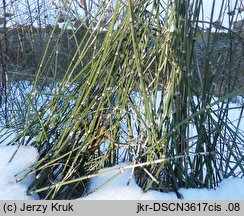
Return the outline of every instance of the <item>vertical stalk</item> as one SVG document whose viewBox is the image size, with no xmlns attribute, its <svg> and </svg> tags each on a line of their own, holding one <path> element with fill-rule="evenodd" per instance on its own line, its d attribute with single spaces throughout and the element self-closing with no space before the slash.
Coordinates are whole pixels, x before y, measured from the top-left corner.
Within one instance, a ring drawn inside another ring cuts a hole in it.
<svg viewBox="0 0 244 216">
<path fill-rule="evenodd" d="M 7 41 L 7 26 L 6 13 L 6 9 L 7 5 L 6 4 L 6 0 L 3 0 L 3 11 L 4 9 L 3 18 L 3 32 L 0 32 L 0 57 L 2 70 L 1 74 L 0 87 L 0 106 L 4 106 L 4 114 L 5 124 L 9 123 L 8 122 L 8 116 L 7 97 L 7 85 L 8 81 L 7 72 L 7 54 L 8 50 Z"/>
</svg>

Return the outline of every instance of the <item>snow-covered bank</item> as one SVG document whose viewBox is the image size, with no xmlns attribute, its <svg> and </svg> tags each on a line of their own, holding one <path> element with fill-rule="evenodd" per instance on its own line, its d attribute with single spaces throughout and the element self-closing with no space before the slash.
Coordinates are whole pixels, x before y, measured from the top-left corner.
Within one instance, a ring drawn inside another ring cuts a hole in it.
<svg viewBox="0 0 244 216">
<path fill-rule="evenodd" d="M 36 195 L 32 197 L 26 195 L 26 191 L 31 179 L 27 179 L 21 183 L 17 183 L 15 175 L 33 164 L 37 160 L 38 156 L 37 150 L 33 147 L 21 146 L 10 164 L 9 161 L 17 147 L 15 146 L 0 146 L 0 200 L 24 200 L 37 199 Z M 103 187 L 85 197 L 81 198 L 81 200 L 177 200 L 175 193 L 164 193 L 156 191 L 148 191 L 147 193 L 143 193 L 142 189 L 136 185 L 134 176 L 131 180 L 129 186 L 126 185 L 131 174 L 131 170 L 126 170 Z M 219 187 L 214 190 L 200 189 L 180 189 L 180 193 L 183 193 L 184 199 L 191 200 L 244 200 L 244 178 L 240 179 L 233 179 L 226 179 L 221 182 Z M 91 192 L 95 190 L 109 179 L 114 176 L 117 172 L 112 173 L 93 178 L 90 184 L 89 191 Z M 108 168 L 101 171 L 103 172 L 108 171 Z M 120 167 L 126 165 L 121 163 Z"/>
<path fill-rule="evenodd" d="M 10 164 L 9 161 L 16 150 L 17 146 L 0 146 L 0 200 L 22 200 L 35 199 L 36 197 L 27 196 L 26 191 L 31 179 L 29 177 L 22 182 L 17 184 L 16 180 L 15 175 L 21 172 L 30 166 L 37 161 L 38 155 L 37 150 L 33 147 L 20 146 L 20 147 Z"/>
<path fill-rule="evenodd" d="M 134 177 L 131 180 L 129 186 L 127 186 L 128 179 L 131 173 L 131 170 L 127 170 L 107 184 L 100 189 L 96 191 L 97 188 L 108 180 L 112 178 L 116 173 L 116 172 L 94 178 L 91 182 L 89 190 L 90 192 L 95 191 L 82 199 L 83 200 L 177 200 L 176 194 L 172 192 L 170 193 L 164 193 L 156 191 L 151 190 L 145 193 L 144 193 L 140 187 L 136 185 Z M 241 179 L 237 178 L 224 179 L 217 188 L 213 190 L 203 189 L 180 189 L 179 192 L 183 195 L 185 200 L 244 200 L 244 178 Z M 102 173 L 108 171 L 110 168 L 102 169 Z"/>
</svg>

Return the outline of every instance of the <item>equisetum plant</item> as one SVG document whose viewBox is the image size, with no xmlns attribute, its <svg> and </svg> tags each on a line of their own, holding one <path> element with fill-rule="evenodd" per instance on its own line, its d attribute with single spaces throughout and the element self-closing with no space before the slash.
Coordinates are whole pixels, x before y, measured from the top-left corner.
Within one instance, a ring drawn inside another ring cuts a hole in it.
<svg viewBox="0 0 244 216">
<path fill-rule="evenodd" d="M 116 175 L 105 184 L 127 169 L 131 169 L 138 185 L 145 190 L 154 189 L 161 191 L 175 191 L 180 199 L 179 188 L 201 187 L 215 188 L 222 179 L 232 176 L 243 176 L 243 132 L 240 127 L 243 116 L 243 104 L 232 106 L 231 100 L 244 92 L 244 87 L 238 84 L 238 79 L 241 75 L 240 64 L 242 60 L 243 51 L 240 45 L 242 38 L 233 28 L 235 21 L 241 16 L 241 12 L 236 9 L 239 5 L 238 0 L 234 1 L 236 14 L 230 13 L 229 1 L 222 1 L 221 7 L 217 11 L 215 0 L 211 1 L 212 11 L 209 19 L 204 19 L 204 9 L 202 0 L 146 1 L 138 0 L 114 1 L 98 4 L 96 12 L 86 12 L 85 20 L 73 11 L 71 4 L 64 4 L 67 17 L 55 45 L 51 47 L 58 23 L 58 19 L 53 29 L 31 89 L 27 92 L 18 88 L 21 101 L 11 99 L 13 120 L 9 125 L 15 125 L 19 134 L 11 143 L 30 145 L 37 147 L 40 154 L 39 160 L 28 170 L 18 175 L 20 182 L 27 176 L 35 174 L 35 178 L 29 187 L 28 194 L 38 193 L 44 199 L 72 199 L 86 194 L 89 182 L 93 177 L 117 171 Z M 60 63 L 65 60 L 60 54 L 62 47 L 62 39 L 68 40 L 68 44 L 73 44 L 72 57 L 66 67 L 61 70 L 66 72 L 60 76 Z M 116 165 L 121 162 L 127 162 L 128 166 L 98 173 L 99 169 Z M 228 116 L 232 110 L 240 110 L 236 121 L 231 123 Z M 69 17 L 76 16 L 83 31 L 81 35 Z M 47 82 L 42 80 L 51 74 L 52 80 Z M 216 13 L 219 22 L 215 22 Z M 227 16 L 228 24 L 224 25 Z"/>
</svg>

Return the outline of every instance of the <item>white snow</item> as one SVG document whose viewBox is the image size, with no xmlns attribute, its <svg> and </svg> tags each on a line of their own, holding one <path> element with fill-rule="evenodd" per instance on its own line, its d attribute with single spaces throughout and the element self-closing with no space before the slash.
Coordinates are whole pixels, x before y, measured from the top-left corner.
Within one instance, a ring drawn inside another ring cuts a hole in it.
<svg viewBox="0 0 244 216">
<path fill-rule="evenodd" d="M 134 176 L 131 181 L 128 187 L 127 183 L 131 173 L 131 170 L 127 170 L 118 176 L 98 190 L 96 190 L 98 187 L 105 183 L 118 173 L 118 171 L 104 175 L 99 176 L 92 179 L 90 184 L 89 191 L 92 193 L 85 197 L 81 198 L 83 200 L 177 200 L 176 194 L 172 192 L 168 193 L 165 193 L 151 190 L 145 193 L 144 193 L 140 187 L 136 185 Z M 215 189 L 210 190 L 206 189 L 180 189 L 179 192 L 183 195 L 186 200 L 244 200 L 244 178 L 230 178 L 222 181 L 219 186 Z M 123 164 L 117 167 L 101 169 L 100 173 L 105 173 L 112 169 L 125 166 L 127 164 Z"/>
<path fill-rule="evenodd" d="M 144 193 L 142 189 L 136 184 L 134 176 L 132 178 L 129 185 L 127 185 L 129 179 L 131 174 L 131 168 L 121 173 L 118 170 L 111 173 L 99 176 L 92 179 L 90 184 L 89 189 L 90 194 L 87 196 L 80 199 L 85 200 L 153 200 L 157 199 L 170 200 L 176 200 L 177 198 L 174 193 L 163 193 L 155 191 L 151 191 Z M 105 168 L 100 171 L 100 173 L 105 173 L 112 169 L 114 169 L 128 165 L 129 164 L 119 164 L 121 165 L 110 168 Z M 110 179 L 112 180 L 99 189 L 97 188 L 99 187 Z M 111 178 L 118 174 L 113 180 Z"/>
<path fill-rule="evenodd" d="M 30 166 L 37 161 L 38 156 L 38 152 L 34 147 L 20 146 L 13 160 L 9 164 L 9 161 L 16 150 L 18 146 L 6 146 L 0 145 L 0 200 L 24 200 L 33 199 L 37 197 L 33 197 L 27 196 L 26 191 L 30 182 L 31 177 L 26 179 L 21 183 L 17 183 L 15 175 L 21 172 Z"/>
<path fill-rule="evenodd" d="M 180 189 L 179 192 L 183 194 L 184 198 L 184 199 L 189 200 L 243 200 L 244 198 L 244 188 L 243 190 L 244 182 L 244 178 L 231 178 L 229 179 L 224 179 L 217 188 L 212 190 L 204 189 Z"/>
<path fill-rule="evenodd" d="M 126 185 L 131 175 L 131 168 L 121 173 L 120 173 L 116 166 L 112 168 L 104 168 L 98 173 L 102 173 L 105 175 L 98 176 L 91 179 L 89 190 L 90 194 L 85 197 L 79 198 L 82 200 L 177 200 L 175 193 L 165 193 L 151 190 L 145 193 L 143 191 L 136 183 L 133 174 L 129 186 Z M 38 153 L 34 147 L 28 146 L 20 146 L 16 154 L 11 163 L 9 161 L 18 146 L 5 146 L 3 142 L 0 146 L 0 200 L 19 200 L 38 199 L 37 195 L 31 197 L 26 194 L 26 191 L 31 180 L 31 176 L 22 182 L 18 183 L 17 184 L 15 175 L 23 171 L 37 161 Z M 240 200 L 244 199 L 244 178 L 240 179 L 236 178 L 224 179 L 215 190 L 199 189 L 180 189 L 179 193 L 183 193 L 184 199 L 191 200 L 195 200 L 199 199 L 204 200 Z M 110 179 L 111 179 L 111 181 L 100 188 L 99 187 Z M 120 164 L 119 167 L 123 167 L 128 164 Z M 115 172 L 109 172 L 110 169 L 115 169 Z M 117 174 L 116 178 L 110 178 Z"/>
</svg>

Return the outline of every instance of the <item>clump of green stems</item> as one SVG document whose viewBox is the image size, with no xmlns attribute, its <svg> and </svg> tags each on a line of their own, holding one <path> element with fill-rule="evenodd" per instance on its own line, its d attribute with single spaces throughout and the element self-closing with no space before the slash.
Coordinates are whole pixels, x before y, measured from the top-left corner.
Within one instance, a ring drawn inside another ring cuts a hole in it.
<svg viewBox="0 0 244 216">
<path fill-rule="evenodd" d="M 69 38 L 76 42 L 76 49 L 64 76 L 59 80 L 55 79 L 59 71 L 59 41 L 50 53 L 50 37 L 32 89 L 28 94 L 21 94 L 21 104 L 12 101 L 12 106 L 17 107 L 12 124 L 17 125 L 19 135 L 11 142 L 38 147 L 40 159 L 26 173 L 18 175 L 20 181 L 29 175 L 35 174 L 37 176 L 29 186 L 28 194 L 38 193 L 44 199 L 72 199 L 86 194 L 89 180 L 95 176 L 107 174 L 96 171 L 102 168 L 115 165 L 125 160 L 131 164 L 118 170 L 118 175 L 127 169 L 132 169 L 138 183 L 144 190 L 155 189 L 162 191 L 176 191 L 178 198 L 182 197 L 178 190 L 182 187 L 198 187 L 215 188 L 223 178 L 243 175 L 243 135 L 239 128 L 243 114 L 243 105 L 236 127 L 229 121 L 230 99 L 242 93 L 244 88 L 235 88 L 238 77 L 238 67 L 233 70 L 232 65 L 238 65 L 239 58 L 233 40 L 239 38 L 232 29 L 234 16 L 229 17 L 230 28 L 214 25 L 213 15 L 215 8 L 215 1 L 213 1 L 212 13 L 209 22 L 201 19 L 202 1 L 198 0 L 192 1 L 133 1 L 129 0 L 124 2 L 118 0 L 112 2 L 114 9 L 108 22 L 108 28 L 102 40 L 99 36 L 102 28 L 101 20 L 106 13 L 106 5 L 101 4 L 96 14 L 91 17 L 83 38 L 79 38 L 69 19 L 73 35 Z M 231 76 L 227 81 L 223 78 L 222 85 L 229 85 L 222 96 L 216 99 L 214 86 L 222 75 Z M 225 30 L 225 42 L 233 45 L 220 49 L 219 56 L 215 61 L 215 45 L 222 30 Z M 49 92 L 39 80 L 51 73 L 54 80 Z M 204 61 L 200 66 L 196 48 L 199 38 L 205 44 L 202 53 Z M 207 29 L 199 31 L 199 25 L 208 25 Z M 64 28 L 59 35 L 61 39 L 65 33 Z M 223 0 L 219 21 L 225 4 Z"/>
</svg>

